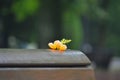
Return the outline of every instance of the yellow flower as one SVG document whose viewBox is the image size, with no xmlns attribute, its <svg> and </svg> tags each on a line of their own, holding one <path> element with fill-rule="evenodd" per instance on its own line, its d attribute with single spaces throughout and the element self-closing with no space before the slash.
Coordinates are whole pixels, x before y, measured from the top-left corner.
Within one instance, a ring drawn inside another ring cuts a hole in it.
<svg viewBox="0 0 120 80">
<path fill-rule="evenodd" d="M 53 42 L 55 43 L 48 43 L 48 45 L 51 49 L 63 51 L 67 49 L 67 47 L 68 46 L 64 45 L 68 43 L 72 41 L 71 40 L 63 39 L 61 41 L 57 40 Z"/>
</svg>

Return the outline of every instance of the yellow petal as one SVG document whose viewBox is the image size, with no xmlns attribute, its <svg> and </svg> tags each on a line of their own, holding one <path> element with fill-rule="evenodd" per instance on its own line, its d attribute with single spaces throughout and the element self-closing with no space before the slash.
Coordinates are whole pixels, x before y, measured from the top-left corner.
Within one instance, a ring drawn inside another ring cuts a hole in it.
<svg viewBox="0 0 120 80">
<path fill-rule="evenodd" d="M 54 41 L 54 44 L 58 50 L 62 44 L 59 40 L 55 40 L 57 41 Z"/>
<path fill-rule="evenodd" d="M 52 49 L 56 49 L 56 46 L 52 43 L 48 43 L 48 46 Z"/>
<path fill-rule="evenodd" d="M 59 50 L 63 51 L 67 49 L 67 46 L 65 45 L 61 45 L 59 49 Z"/>
</svg>

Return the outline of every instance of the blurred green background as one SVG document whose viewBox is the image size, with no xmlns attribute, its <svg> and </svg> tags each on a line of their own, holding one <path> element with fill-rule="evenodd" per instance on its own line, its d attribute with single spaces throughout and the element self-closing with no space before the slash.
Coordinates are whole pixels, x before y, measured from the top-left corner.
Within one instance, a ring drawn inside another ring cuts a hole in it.
<svg viewBox="0 0 120 80">
<path fill-rule="evenodd" d="M 97 59 L 96 54 L 99 56 L 103 57 L 105 55 L 100 55 L 101 53 L 106 54 L 106 56 L 120 56 L 120 21 L 120 0 L 0 0 L 0 48 L 22 48 L 29 49 L 44 48 L 48 48 L 47 44 L 54 41 L 55 40 L 61 40 L 62 38 L 71 39 L 72 41 L 68 46 L 68 48 L 72 49 L 81 50 L 87 54 L 90 58 L 92 60 Z M 98 63 L 100 62 L 98 59 Z"/>
</svg>

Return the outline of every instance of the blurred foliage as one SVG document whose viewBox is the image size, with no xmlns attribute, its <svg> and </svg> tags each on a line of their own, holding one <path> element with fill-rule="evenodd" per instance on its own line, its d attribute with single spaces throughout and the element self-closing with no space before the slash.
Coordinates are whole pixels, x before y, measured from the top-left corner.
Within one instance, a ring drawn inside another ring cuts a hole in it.
<svg viewBox="0 0 120 80">
<path fill-rule="evenodd" d="M 79 49 L 81 43 L 79 42 L 82 42 L 83 35 L 82 24 L 79 22 L 81 22 L 80 17 L 79 17 L 73 12 L 67 11 L 67 12 L 63 14 L 63 30 L 62 28 L 63 32 L 63 36 L 67 38 L 70 38 L 72 41 L 71 45 L 71 49 Z"/>
<path fill-rule="evenodd" d="M 62 0 L 62 5 L 63 3 L 62 7 L 63 13 L 62 20 L 63 18 L 63 30 L 62 28 L 64 36 L 69 38 L 72 39 L 71 48 L 74 49 L 79 49 L 81 44 L 83 41 L 83 27 L 81 17 L 83 16 L 87 16 L 91 18 L 99 18 L 97 17 L 104 15 L 102 14 L 99 15 L 98 13 L 100 12 L 102 13 L 104 12 L 100 11 L 100 8 L 98 11 L 99 6 L 98 8 L 97 1 L 95 0 Z"/>
<path fill-rule="evenodd" d="M 107 47 L 114 48 L 116 50 L 115 54 L 120 56 L 120 0 L 110 0 L 110 2 L 108 8 L 109 6 L 108 11 L 110 17 L 108 21 L 108 32 L 106 37 L 107 37 L 106 43 Z"/>
<path fill-rule="evenodd" d="M 37 29 L 42 26 L 35 25 L 35 21 L 39 23 L 40 24 L 39 18 L 45 18 L 40 20 L 44 22 L 42 25 L 53 26 L 48 29 L 52 28 L 57 29 L 56 27 L 59 27 L 56 25 L 60 25 L 61 31 L 62 37 L 73 40 L 72 41 L 70 44 L 72 50 L 73 49 L 79 49 L 81 44 L 84 40 L 84 29 L 86 29 L 84 25 L 83 24 L 82 18 L 83 16 L 87 17 L 90 24 L 88 24 L 90 28 L 90 37 L 89 42 L 91 41 L 92 44 L 96 44 L 98 46 L 97 42 L 98 43 L 103 43 L 102 46 L 102 47 L 115 48 L 117 51 L 117 55 L 120 55 L 120 42 L 119 44 L 120 38 L 119 36 L 120 32 L 120 0 L 58 0 L 58 2 L 55 0 L 50 0 L 52 1 L 46 0 L 1 0 L 2 2 L 0 3 L 1 9 L 1 13 L 8 14 L 12 13 L 12 15 L 14 15 L 16 19 L 17 20 L 13 22 L 11 26 L 16 26 L 18 25 L 24 27 L 23 30 L 24 33 L 26 30 L 26 34 L 21 34 L 21 36 L 27 35 L 28 36 L 29 34 L 30 38 L 28 39 L 34 40 L 36 40 L 32 38 L 36 38 L 35 34 L 37 31 L 38 30 L 34 31 L 33 33 L 33 27 L 34 27 Z M 22 31 L 20 31 L 21 27 L 17 28 L 13 27 L 16 33 L 14 34 L 17 34 Z M 33 17 L 35 18 L 34 20 L 30 20 L 31 16 L 32 16 L 36 15 L 34 14 L 37 13 L 37 18 Z M 16 22 L 16 21 L 24 22 L 16 25 Z M 58 16 L 58 14 L 62 15 L 60 17 L 56 16 L 57 13 Z M 28 29 L 30 29 L 28 34 L 27 31 Z M 30 25 L 26 27 L 26 24 L 28 24 Z M 8 20 L 8 24 L 9 23 L 7 26 L 10 24 Z M 61 23 L 58 22 L 56 21 L 61 21 Z M 46 17 L 48 18 L 50 19 L 46 19 Z M 8 19 L 11 20 L 12 23 L 12 19 Z M 43 11 L 40 10 L 43 9 Z M 43 17 L 40 16 L 44 15 L 43 16 Z M 52 20 L 55 19 L 57 20 Z M 35 27 L 36 26 L 37 26 L 37 28 Z M 60 30 L 55 30 L 58 31 Z M 33 21 L 33 25 L 32 23 Z M 54 25 L 55 23 L 55 27 Z"/>
<path fill-rule="evenodd" d="M 71 45 L 71 49 L 79 49 L 80 46 L 83 39 L 83 30 L 81 20 L 80 18 L 82 13 L 85 13 L 87 10 L 87 5 L 85 4 L 85 0 L 77 0 L 71 1 L 73 0 L 69 1 L 71 0 L 64 0 L 62 1 L 63 5 L 62 7 L 63 9 L 63 14 L 62 12 L 63 16 L 62 14 L 63 24 L 63 29 L 62 27 L 63 32 L 63 36 L 70 38 L 72 41 L 73 42 L 69 45 Z"/>
<path fill-rule="evenodd" d="M 15 0 L 13 3 L 12 7 L 12 11 L 15 15 L 17 20 L 20 21 L 24 20 L 25 18 L 29 16 L 34 14 L 38 9 L 40 6 L 40 1 L 38 0 Z"/>
<path fill-rule="evenodd" d="M 105 38 L 102 46 L 105 47 L 115 49 L 115 55 L 120 55 L 120 43 L 119 45 L 120 37 L 119 38 L 120 30 L 120 21 L 119 23 L 120 17 L 120 0 L 115 0 L 117 1 L 111 0 L 106 0 L 108 1 L 100 0 L 63 0 L 63 25 L 64 23 L 63 33 L 68 37 L 72 37 L 70 38 L 74 40 L 73 41 L 72 48 L 76 48 L 75 49 L 79 47 L 81 41 L 82 43 L 83 39 L 83 26 L 81 21 L 81 17 L 85 15 L 86 16 L 91 20 L 95 22 L 97 22 L 97 27 L 96 25 L 92 25 L 98 28 L 92 28 L 95 33 L 94 34 L 93 32 L 94 36 L 90 36 L 94 38 L 93 43 L 97 44 L 94 42 L 95 40 L 100 41 L 99 39 L 100 39 L 104 36 L 103 38 Z M 96 29 L 100 29 L 101 27 L 101 30 L 98 30 L 99 32 L 100 33 L 96 32 Z M 103 35 L 101 35 L 102 32 L 99 31 L 103 31 L 103 34 Z M 72 32 L 72 36 L 71 34 Z"/>
</svg>

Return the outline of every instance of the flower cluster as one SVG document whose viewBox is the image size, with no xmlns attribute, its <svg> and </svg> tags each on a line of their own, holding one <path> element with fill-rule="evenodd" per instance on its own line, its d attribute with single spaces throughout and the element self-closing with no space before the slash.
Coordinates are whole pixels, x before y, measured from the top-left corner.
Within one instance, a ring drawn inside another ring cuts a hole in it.
<svg viewBox="0 0 120 80">
<path fill-rule="evenodd" d="M 63 51 L 67 49 L 67 45 L 66 44 L 70 42 L 71 42 L 71 40 L 63 39 L 61 41 L 59 40 L 55 40 L 53 44 L 52 42 L 48 43 L 48 45 L 51 49 Z"/>
</svg>

